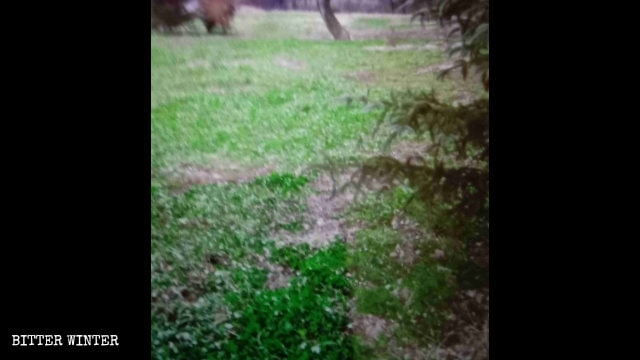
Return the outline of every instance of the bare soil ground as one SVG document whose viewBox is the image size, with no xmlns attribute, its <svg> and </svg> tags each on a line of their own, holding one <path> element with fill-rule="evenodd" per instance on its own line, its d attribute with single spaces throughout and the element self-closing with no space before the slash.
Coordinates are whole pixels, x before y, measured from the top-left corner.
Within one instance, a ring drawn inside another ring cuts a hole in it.
<svg viewBox="0 0 640 360">
<path fill-rule="evenodd" d="M 192 186 L 196 185 L 211 184 L 243 183 L 251 181 L 257 177 L 267 175 L 272 171 L 272 167 L 268 166 L 256 167 L 247 167 L 228 161 L 218 159 L 206 165 L 191 164 L 187 163 L 180 164 L 170 169 L 166 169 L 161 173 L 179 194 L 188 190 Z"/>
</svg>

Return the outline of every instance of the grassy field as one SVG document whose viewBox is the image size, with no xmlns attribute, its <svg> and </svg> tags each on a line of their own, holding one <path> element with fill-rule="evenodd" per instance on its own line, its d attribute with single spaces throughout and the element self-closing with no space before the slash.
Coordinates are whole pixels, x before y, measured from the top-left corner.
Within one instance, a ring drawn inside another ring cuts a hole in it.
<svg viewBox="0 0 640 360">
<path fill-rule="evenodd" d="M 372 197 L 355 207 L 345 198 L 341 204 L 323 197 L 322 174 L 309 167 L 329 160 L 359 159 L 380 151 L 382 142 L 369 136 L 380 112 L 375 104 L 393 91 L 408 89 L 436 90 L 443 99 L 456 100 L 480 91 L 474 82 L 437 81 L 433 68 L 447 60 L 439 39 L 416 40 L 416 33 L 434 31 L 409 23 L 409 16 L 340 14 L 339 18 L 352 33 L 355 41 L 333 42 L 317 13 L 291 12 L 264 12 L 240 8 L 231 36 L 205 36 L 202 24 L 193 24 L 187 33 L 178 35 L 152 34 L 152 123 L 152 357 L 156 359 L 285 359 L 416 358 L 438 339 L 437 329 L 446 314 L 441 307 L 449 294 L 446 271 L 427 261 L 416 265 L 397 255 L 406 242 L 391 221 L 412 190 L 401 187 L 382 198 Z M 354 241 L 344 239 L 344 232 L 314 230 L 338 223 L 343 228 L 349 222 Z M 389 25 L 407 32 L 411 38 L 389 41 Z M 415 241 L 411 253 L 431 251 L 429 243 Z M 337 241 L 312 241 L 309 234 L 336 236 Z M 426 301 L 412 302 L 406 298 L 427 291 Z M 407 212 L 408 221 L 422 214 L 419 206 Z"/>
</svg>

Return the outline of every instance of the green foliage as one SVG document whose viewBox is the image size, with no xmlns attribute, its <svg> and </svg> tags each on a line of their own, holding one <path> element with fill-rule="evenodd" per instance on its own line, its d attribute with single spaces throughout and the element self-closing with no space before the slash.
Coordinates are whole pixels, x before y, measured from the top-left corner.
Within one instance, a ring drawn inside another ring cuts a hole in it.
<svg viewBox="0 0 640 360">
<path fill-rule="evenodd" d="M 293 269 L 297 270 L 301 270 L 304 263 L 311 253 L 311 249 L 309 245 L 305 243 L 300 244 L 278 248 L 275 248 L 272 252 L 271 256 L 271 260 L 280 264 L 285 265 Z"/>
<path fill-rule="evenodd" d="M 422 156 L 411 158 L 404 163 L 388 156 L 381 156 L 371 159 L 361 169 L 360 180 L 379 174 L 383 168 L 386 180 L 408 179 L 411 186 L 416 190 L 415 197 L 427 205 L 429 226 L 435 233 L 459 242 L 463 248 L 471 241 L 480 241 L 488 245 L 489 151 L 489 99 L 479 99 L 467 105 L 454 106 L 437 98 L 434 91 L 429 93 L 408 91 L 394 94 L 383 103 L 384 110 L 374 133 L 383 125 L 392 128 L 387 144 L 407 133 L 429 142 L 428 149 Z M 423 5 L 413 16 L 423 15 L 427 12 L 436 15 L 441 22 L 456 20 L 458 26 L 451 35 L 458 31 L 462 33 L 462 44 L 452 54 L 459 50 L 464 64 L 463 73 L 466 78 L 467 65 L 472 64 L 484 71 L 482 81 L 488 92 L 488 38 L 489 2 L 485 0 L 439 0 L 437 8 L 432 1 L 424 0 L 410 3 Z"/>
<path fill-rule="evenodd" d="M 295 176 L 291 174 L 287 173 L 281 174 L 277 173 L 273 173 L 266 177 L 262 177 L 254 179 L 254 183 L 259 185 L 263 185 L 270 189 L 277 189 L 285 193 L 292 192 L 297 192 L 301 190 L 309 181 L 307 177 L 301 176 Z"/>
<path fill-rule="evenodd" d="M 358 278 L 375 286 L 384 286 L 392 283 L 403 276 L 407 274 L 406 269 L 394 259 L 389 256 L 400 242 L 399 234 L 392 230 L 386 227 L 378 227 L 368 226 L 368 228 L 360 231 L 357 235 L 357 250 L 352 253 L 350 260 L 350 268 L 357 274 Z"/>
<path fill-rule="evenodd" d="M 391 183 L 398 181 L 407 181 L 414 190 L 410 200 L 418 200 L 425 206 L 426 212 L 423 223 L 436 235 L 452 241 L 457 250 L 463 252 L 472 243 L 481 243 L 488 249 L 489 146 L 488 101 L 483 99 L 468 105 L 454 106 L 441 102 L 432 94 L 419 94 L 405 93 L 393 97 L 385 103 L 385 109 L 380 123 L 391 127 L 393 131 L 389 141 L 407 131 L 419 138 L 429 140 L 428 150 L 420 156 L 402 162 L 390 156 L 379 156 L 369 159 L 359 170 L 357 178 L 359 182 L 384 181 Z"/>
<path fill-rule="evenodd" d="M 406 176 L 410 181 L 411 185 L 417 188 L 420 199 L 429 204 L 450 206 L 449 215 L 459 214 L 466 216 L 477 213 L 487 200 L 488 192 L 489 130 L 488 114 L 488 100 L 482 98 L 471 104 L 456 107 L 442 102 L 436 98 L 434 93 L 426 94 L 407 93 L 394 96 L 384 103 L 386 107 L 379 124 L 387 123 L 394 129 L 390 141 L 408 130 L 419 138 L 426 136 L 429 140 L 428 150 L 422 158 L 415 159 L 404 164 L 391 158 L 384 158 L 386 166 L 392 170 L 388 174 Z M 382 164 L 379 159 L 373 164 Z"/>
<path fill-rule="evenodd" d="M 249 36 L 216 38 L 185 35 L 178 38 L 152 35 L 152 225 L 151 244 L 152 359 L 324 359 L 373 358 L 377 355 L 354 339 L 347 323 L 346 301 L 364 287 L 354 279 L 375 285 L 358 306 L 367 311 L 385 315 L 400 321 L 413 337 L 424 333 L 412 321 L 422 314 L 436 323 L 443 315 L 442 305 L 454 286 L 449 277 L 468 273 L 468 286 L 475 286 L 477 270 L 470 266 L 459 271 L 454 262 L 435 262 L 425 255 L 420 260 L 422 267 L 407 266 L 388 256 L 403 240 L 404 234 L 387 226 L 403 211 L 422 224 L 430 218 L 423 203 L 405 203 L 418 193 L 409 183 L 394 188 L 381 199 L 369 199 L 360 215 L 368 228 L 357 234 L 358 250 L 350 252 L 340 243 L 319 251 L 303 245 L 277 247 L 273 237 L 279 230 L 302 231 L 309 185 L 308 177 L 295 175 L 304 166 L 321 161 L 326 155 L 359 160 L 381 141 L 363 142 L 364 153 L 357 145 L 362 133 L 373 127 L 380 108 L 363 109 L 364 103 L 341 104 L 339 99 L 355 94 L 367 94 L 368 105 L 376 104 L 393 89 L 435 87 L 446 100 L 452 97 L 458 83 L 437 81 L 433 75 L 414 76 L 417 70 L 442 62 L 444 56 L 438 51 L 372 51 L 368 48 L 385 44 L 382 40 L 345 42 L 292 40 L 312 27 L 318 14 L 267 14 L 259 19 L 248 17 L 237 23 L 239 32 Z M 243 184 L 196 184 L 180 195 L 168 188 L 165 173 L 186 164 L 223 173 L 229 162 L 233 169 L 270 165 L 279 171 Z M 282 265 L 290 278 L 289 286 L 271 290 L 271 274 L 266 263 Z M 412 303 L 398 302 L 397 289 L 405 285 L 422 298 Z M 473 240 L 482 237 L 470 228 L 464 235 Z M 387 24 L 394 27 L 409 19 L 397 17 Z M 375 27 L 387 21 L 375 20 L 359 23 Z M 420 244 L 424 255 L 432 252 L 433 248 Z M 358 77 L 364 69 L 370 69 L 371 76 Z M 260 31 L 268 26 L 278 31 Z"/>
<path fill-rule="evenodd" d="M 232 308 L 240 314 L 236 323 L 238 336 L 230 341 L 231 347 L 225 347 L 227 354 L 242 359 L 278 359 L 282 358 L 301 359 L 343 359 L 351 357 L 351 341 L 344 332 L 348 324 L 346 313 L 346 300 L 351 287 L 345 276 L 344 267 L 346 252 L 343 244 L 337 243 L 332 246 L 319 252 L 299 263 L 300 276 L 294 278 L 289 287 L 266 291 L 258 291 L 243 299 L 235 294 L 228 294 L 227 299 Z"/>
<path fill-rule="evenodd" d="M 342 359 L 352 357 L 353 346 L 347 332 L 346 304 L 352 287 L 346 276 L 346 248 L 341 242 L 317 252 L 306 245 L 276 247 L 267 236 L 277 226 L 304 213 L 304 196 L 308 178 L 276 173 L 243 185 L 209 186 L 194 187 L 181 196 L 172 195 L 162 186 L 152 186 L 152 359 L 281 359 Z M 255 265 L 255 255 L 271 253 L 270 262 L 291 268 L 298 274 L 291 279 L 289 286 L 272 290 L 267 287 L 268 269 Z"/>
<path fill-rule="evenodd" d="M 398 331 L 426 346 L 431 341 L 436 341 L 441 327 L 449 313 L 447 305 L 457 288 L 454 270 L 460 260 L 454 256 L 444 260 L 436 260 L 430 257 L 436 249 L 448 253 L 454 253 L 447 243 L 436 241 L 428 232 L 427 209 L 420 201 L 409 201 L 416 192 L 407 186 L 398 186 L 390 191 L 372 196 L 351 209 L 349 217 L 360 222 L 364 229 L 357 233 L 355 249 L 351 253 L 349 268 L 355 275 L 357 280 L 368 285 L 357 289 L 358 309 L 362 313 L 375 315 L 388 319 L 393 319 L 403 326 Z M 391 224 L 398 216 L 408 219 L 418 227 L 409 231 L 395 227 Z"/>
<path fill-rule="evenodd" d="M 387 318 L 394 318 L 399 313 L 403 311 L 403 305 L 397 297 L 396 297 L 389 291 L 383 287 L 374 287 L 376 288 L 362 289 L 358 292 L 357 296 L 359 300 L 358 303 L 358 310 L 363 313 L 367 314 L 371 314 Z"/>
<path fill-rule="evenodd" d="M 357 218 L 366 222 L 357 237 L 357 248 L 351 266 L 360 281 L 368 283 L 370 287 L 359 290 L 359 309 L 377 315 L 395 318 L 404 325 L 401 329 L 404 333 L 429 342 L 437 342 L 448 315 L 455 309 L 450 305 L 460 290 L 488 288 L 489 208 L 489 100 L 483 98 L 458 106 L 436 96 L 435 91 L 425 92 L 405 91 L 392 93 L 382 104 L 383 108 L 374 135 L 384 132 L 387 150 L 394 141 L 409 137 L 426 144 L 426 151 L 402 160 L 390 155 L 376 155 L 364 161 L 348 185 L 359 189 L 366 184 L 383 183 L 391 190 L 379 195 L 374 201 L 368 200 L 357 211 Z M 442 22 L 456 19 L 461 42 L 452 48 L 451 55 L 460 56 L 455 67 L 461 68 L 464 78 L 472 66 L 482 73 L 481 82 L 487 92 L 489 88 L 488 0 L 440 0 L 436 8 L 430 0 L 413 2 L 422 6 L 413 17 L 435 14 Z M 410 251 L 419 255 L 411 264 L 401 263 L 399 257 L 403 244 L 410 244 Z M 402 305 L 398 299 L 399 286 L 394 280 L 399 278 L 412 296 Z M 396 228 L 393 223 L 399 216 L 412 219 L 411 229 Z"/>
<path fill-rule="evenodd" d="M 455 18 L 459 28 L 453 31 L 459 31 L 462 35 L 462 39 L 451 48 L 451 55 L 457 54 L 461 57 L 454 68 L 461 68 L 464 76 L 466 77 L 470 67 L 475 66 L 481 74 L 481 79 L 486 91 L 489 91 L 489 0 L 440 0 L 438 9 L 439 11 L 438 15 L 441 21 L 450 21 Z"/>
<path fill-rule="evenodd" d="M 411 273 L 407 278 L 407 286 L 413 290 L 413 296 L 415 300 L 407 311 L 410 314 L 416 314 L 415 318 L 419 324 L 413 331 L 417 336 L 426 335 L 433 337 L 438 333 L 446 318 L 449 313 L 448 304 L 450 300 L 457 288 L 451 284 L 453 273 L 451 269 L 438 264 L 430 264 L 422 263 L 413 268 Z"/>
<path fill-rule="evenodd" d="M 419 18 L 423 22 L 433 16 L 439 20 L 441 25 L 455 23 L 457 24 L 449 34 L 449 38 L 457 36 L 457 40 L 450 48 L 450 55 L 459 57 L 454 66 L 443 71 L 442 76 L 444 76 L 454 69 L 461 69 L 463 76 L 466 78 L 470 69 L 475 68 L 481 75 L 481 80 L 486 91 L 489 91 L 489 0 L 404 0 L 401 7 L 410 7 L 414 9 L 412 20 Z"/>
</svg>

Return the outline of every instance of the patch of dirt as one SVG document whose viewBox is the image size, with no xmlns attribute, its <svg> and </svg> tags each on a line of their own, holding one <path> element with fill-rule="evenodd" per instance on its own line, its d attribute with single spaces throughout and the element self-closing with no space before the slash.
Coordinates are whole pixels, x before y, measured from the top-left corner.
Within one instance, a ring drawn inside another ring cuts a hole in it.
<svg viewBox="0 0 640 360">
<path fill-rule="evenodd" d="M 374 345 L 380 335 L 390 335 L 397 326 L 395 322 L 376 316 L 368 314 L 363 315 L 361 314 L 356 315 L 352 313 L 352 330 L 363 338 L 364 342 L 369 345 Z"/>
<path fill-rule="evenodd" d="M 392 296 L 393 295 L 401 301 L 404 305 L 411 304 L 413 297 L 413 293 L 409 288 L 403 287 L 404 288 L 397 289 L 393 291 L 392 292 Z"/>
<path fill-rule="evenodd" d="M 374 72 L 370 71 L 359 71 L 355 72 L 349 73 L 345 75 L 346 78 L 359 81 L 365 83 L 373 83 L 375 80 L 376 76 Z"/>
<path fill-rule="evenodd" d="M 391 336 L 393 332 L 398 326 L 397 322 L 377 316 L 368 314 L 359 314 L 356 308 L 356 299 L 351 299 L 349 307 L 350 307 L 349 316 L 351 320 L 351 330 L 355 335 L 360 336 L 365 344 L 374 347 L 379 337 L 383 335 L 391 338 L 386 347 L 386 351 L 395 358 L 400 359 L 427 359 L 425 350 L 419 347 L 405 344 L 399 344 L 395 337 Z"/>
<path fill-rule="evenodd" d="M 402 141 L 395 144 L 391 149 L 390 156 L 401 162 L 405 163 L 408 161 L 419 162 L 419 157 L 424 156 L 428 149 L 428 145 L 426 142 L 410 141 Z"/>
<path fill-rule="evenodd" d="M 347 244 L 354 246 L 356 245 L 356 234 L 361 230 L 365 228 L 362 224 L 358 223 L 347 223 L 343 226 L 344 232 L 343 236 Z"/>
<path fill-rule="evenodd" d="M 398 341 L 392 340 L 390 344 L 390 354 L 394 356 L 395 358 L 400 359 L 434 359 L 428 356 L 426 352 L 422 349 L 416 346 L 401 346 L 396 343 Z"/>
<path fill-rule="evenodd" d="M 212 66 L 210 62 L 210 61 L 203 59 L 198 59 L 196 60 L 190 61 L 186 63 L 186 67 L 190 69 L 201 68 L 207 68 Z"/>
<path fill-rule="evenodd" d="M 207 292 L 207 280 L 209 275 L 215 271 L 215 265 L 229 261 L 225 257 L 208 255 L 200 266 L 191 270 L 187 274 L 186 281 L 180 286 L 174 286 L 159 292 L 157 291 L 152 292 L 152 302 L 161 302 L 165 305 L 175 301 L 182 301 L 186 303 L 194 303 L 198 301 L 201 296 Z M 165 272 L 171 271 L 173 267 L 163 260 L 160 265 L 160 269 Z"/>
<path fill-rule="evenodd" d="M 254 255 L 256 265 L 268 271 L 267 287 L 272 290 L 280 288 L 289 286 L 290 282 L 294 275 L 291 269 L 280 265 L 269 262 L 266 256 L 260 255 Z"/>
<path fill-rule="evenodd" d="M 433 73 L 437 73 L 453 66 L 455 64 L 451 61 L 447 61 L 445 62 L 429 66 L 422 68 L 421 68 L 416 71 L 416 75 L 419 75 Z"/>
<path fill-rule="evenodd" d="M 434 25 L 423 28 L 395 29 L 392 31 L 389 29 L 348 29 L 351 35 L 354 40 L 365 40 L 388 39 L 391 37 L 397 40 L 406 39 L 429 39 L 433 40 L 440 39 L 446 33 Z"/>
<path fill-rule="evenodd" d="M 250 85 L 239 84 L 237 85 L 233 85 L 224 87 L 222 86 L 212 86 L 207 88 L 205 92 L 212 94 L 216 94 L 221 95 L 219 94 L 240 93 L 246 93 L 250 92 L 256 88 Z"/>
<path fill-rule="evenodd" d="M 173 168 L 164 170 L 161 173 L 175 189 L 178 192 L 185 192 L 192 186 L 196 185 L 213 184 L 242 183 L 249 182 L 257 177 L 267 175 L 272 171 L 272 167 L 268 166 L 248 168 L 239 166 L 239 165 L 224 161 L 213 161 L 209 165 L 187 164 L 180 164 Z"/>
<path fill-rule="evenodd" d="M 365 47 L 364 49 L 370 51 L 380 51 L 384 52 L 393 51 L 433 51 L 440 50 L 442 47 L 432 44 L 419 45 L 415 44 L 402 44 L 398 45 L 374 46 Z"/>
<path fill-rule="evenodd" d="M 407 242 L 406 240 L 401 243 L 397 244 L 393 251 L 388 256 L 396 260 L 400 263 L 407 267 L 411 267 L 417 263 L 419 259 L 421 252 L 417 249 L 414 241 L 408 240 Z"/>
<path fill-rule="evenodd" d="M 354 197 L 352 193 L 346 192 L 338 192 L 333 196 L 333 182 L 329 175 L 321 175 L 312 184 L 313 188 L 317 190 L 317 193 L 308 197 L 307 202 L 309 212 L 306 217 L 304 226 L 305 232 L 301 234 L 281 231 L 275 235 L 284 244 L 293 244 L 306 243 L 315 248 L 323 247 L 334 241 L 337 235 L 344 238 L 348 230 L 344 225 L 340 217 L 340 213 L 352 202 Z M 348 179 L 348 174 L 342 176 L 342 180 Z"/>
<path fill-rule="evenodd" d="M 237 60 L 232 60 L 223 62 L 223 65 L 230 67 L 250 66 L 256 64 L 256 61 L 252 59 L 235 59 Z"/>
<path fill-rule="evenodd" d="M 302 70 L 306 69 L 307 66 L 305 62 L 299 61 L 294 59 L 286 58 L 281 58 L 283 57 L 276 59 L 276 64 L 282 67 L 293 70 Z"/>
<path fill-rule="evenodd" d="M 472 103 L 476 100 L 478 99 L 478 97 L 475 93 L 468 91 L 460 91 L 457 95 L 455 100 L 454 101 L 454 105 L 468 105 Z"/>
<path fill-rule="evenodd" d="M 440 349 L 441 353 L 446 354 L 446 359 L 488 360 L 489 356 L 489 288 L 484 289 L 462 291 L 458 293 L 452 302 L 453 315 L 445 327 L 445 337 Z"/>
</svg>

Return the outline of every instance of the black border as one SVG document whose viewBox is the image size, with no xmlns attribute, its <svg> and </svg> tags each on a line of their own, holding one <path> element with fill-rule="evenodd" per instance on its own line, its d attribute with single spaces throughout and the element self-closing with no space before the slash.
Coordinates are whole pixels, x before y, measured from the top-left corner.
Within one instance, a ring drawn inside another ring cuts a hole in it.
<svg viewBox="0 0 640 360">
<path fill-rule="evenodd" d="M 3 57 L 10 62 L 5 65 L 4 100 L 6 117 L 3 146 L 4 161 L 3 261 L 3 322 L 6 359 L 28 354 L 40 358 L 58 354 L 65 357 L 96 358 L 150 357 L 150 76 L 149 3 L 135 1 L 120 4 L 95 2 L 30 4 L 34 8 L 5 9 L 8 13 L 31 15 L 14 17 L 19 24 L 6 24 L 7 28 L 14 28 L 12 39 L 6 42 Z M 116 334 L 119 340 L 119 347 L 11 347 L 12 334 L 100 334 Z"/>
<path fill-rule="evenodd" d="M 577 279 L 567 273 L 577 258 L 575 243 L 578 227 L 566 228 L 575 213 L 575 199 L 568 195 L 577 189 L 584 180 L 581 173 L 571 173 L 580 159 L 575 142 L 583 122 L 575 122 L 587 118 L 575 105 L 573 97 L 584 89 L 575 89 L 575 74 L 588 77 L 589 73 L 579 68 L 579 63 L 591 55 L 580 51 L 574 51 L 577 41 L 574 12 L 565 12 L 560 4 L 543 4 L 509 3 L 493 1 L 491 5 L 491 85 L 490 110 L 491 152 L 490 156 L 491 182 L 490 214 L 491 218 L 490 358 L 494 360 L 514 357 L 541 358 L 551 357 L 575 358 L 578 353 L 589 349 L 591 344 L 568 348 L 567 338 L 578 333 L 574 323 L 567 322 L 570 310 L 585 300 L 571 301 L 569 290 Z"/>
</svg>

